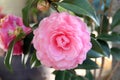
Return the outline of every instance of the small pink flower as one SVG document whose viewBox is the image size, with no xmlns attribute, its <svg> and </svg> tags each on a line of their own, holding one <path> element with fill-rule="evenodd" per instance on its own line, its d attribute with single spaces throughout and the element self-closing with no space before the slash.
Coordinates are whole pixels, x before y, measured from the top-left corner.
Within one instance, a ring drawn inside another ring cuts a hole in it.
<svg viewBox="0 0 120 80">
<path fill-rule="evenodd" d="M 82 64 L 85 59 L 86 59 L 86 55 L 89 50 L 90 50 L 92 46 L 90 42 L 90 34 L 87 28 L 87 25 L 82 21 L 81 21 L 79 17 L 73 16 L 65 12 L 61 13 L 54 13 L 52 14 L 48 17 L 43 19 L 39 25 L 39 26 L 34 32 L 33 44 L 36 50 L 36 54 L 38 59 L 40 60 L 42 64 L 46 66 L 55 68 L 57 70 L 61 70 L 70 69 L 74 68 L 78 66 L 78 64 Z"/>
<path fill-rule="evenodd" d="M 6 52 L 8 49 L 8 45 L 9 47 L 10 42 L 16 38 L 17 30 L 19 28 L 21 28 L 24 32 L 24 33 L 28 34 L 26 33 L 30 33 L 28 32 L 32 29 L 25 26 L 24 25 L 21 18 L 13 15 L 9 15 L 7 16 L 2 19 L 0 19 L 0 48 L 4 50 Z M 22 48 L 23 42 L 21 41 L 19 41 L 15 44 L 14 49 L 14 53 L 12 54 L 17 55 L 23 54 L 22 53 Z"/>
</svg>

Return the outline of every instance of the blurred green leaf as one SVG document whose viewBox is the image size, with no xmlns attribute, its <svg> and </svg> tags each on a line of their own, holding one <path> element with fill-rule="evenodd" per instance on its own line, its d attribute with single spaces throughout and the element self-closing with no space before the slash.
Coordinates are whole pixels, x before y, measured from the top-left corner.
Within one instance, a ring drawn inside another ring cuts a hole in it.
<svg viewBox="0 0 120 80">
<path fill-rule="evenodd" d="M 32 32 L 26 36 L 23 41 L 24 41 L 23 49 L 23 53 L 26 54 L 30 52 L 31 46 L 33 44 L 31 44 L 33 37 L 33 32 Z"/>
<path fill-rule="evenodd" d="M 85 70 L 98 69 L 99 68 L 97 64 L 93 61 L 89 59 L 87 59 L 82 63 L 84 64 L 78 65 L 79 66 L 75 69 L 87 69 Z"/>
<path fill-rule="evenodd" d="M 28 27 L 29 27 L 29 24 L 30 12 L 33 6 L 33 4 L 38 2 L 38 0 L 28 0 L 26 5 L 22 10 L 23 23 Z"/>
<path fill-rule="evenodd" d="M 13 49 L 16 42 L 22 39 L 25 35 L 25 34 L 21 32 L 18 36 L 17 34 L 17 37 L 12 41 L 11 42 L 8 47 L 8 51 L 7 51 L 4 61 L 4 63 L 9 70 L 12 71 L 12 69 L 11 65 L 12 59 Z"/>
<path fill-rule="evenodd" d="M 26 36 L 23 41 L 24 42 L 23 47 L 22 62 L 25 66 L 28 60 L 30 55 L 31 49 L 32 44 L 31 43 L 33 36 L 33 32 L 32 32 Z"/>
<path fill-rule="evenodd" d="M 86 70 L 86 74 L 85 77 L 89 80 L 94 80 L 94 78 L 91 72 L 89 71 L 91 70 Z"/>
<path fill-rule="evenodd" d="M 82 76 L 79 76 L 73 73 L 72 74 L 70 70 L 66 70 L 64 71 L 54 71 L 53 74 L 55 74 L 55 80 L 88 80 L 88 79 Z"/>
<path fill-rule="evenodd" d="M 82 76 L 79 76 L 75 75 L 77 76 L 72 76 L 71 80 L 88 80 L 88 79 Z"/>
<path fill-rule="evenodd" d="M 109 21 L 107 17 L 107 16 L 104 15 L 103 18 L 102 23 L 102 27 L 101 25 L 102 29 L 101 33 L 108 33 L 108 26 L 109 28 L 108 24 L 109 26 Z"/>
<path fill-rule="evenodd" d="M 99 25 L 99 21 L 96 15 L 95 11 L 88 1 L 89 0 L 71 0 L 73 1 L 69 0 L 64 0 L 64 1 L 57 3 L 59 5 L 64 8 L 69 10 L 79 15 L 81 15 L 81 14 L 89 17 L 95 21 L 97 25 Z"/>
<path fill-rule="evenodd" d="M 22 13 L 23 18 L 23 22 L 28 28 L 29 24 L 29 13 L 30 7 L 29 6 L 25 6 L 27 7 L 23 8 Z"/>
<path fill-rule="evenodd" d="M 71 77 L 74 75 L 67 71 L 65 72 L 65 76 L 64 80 L 71 80 Z"/>
<path fill-rule="evenodd" d="M 110 49 L 107 42 L 99 39 L 97 41 L 100 43 L 101 47 L 102 48 L 105 55 L 105 56 L 109 57 L 110 55 Z"/>
<path fill-rule="evenodd" d="M 102 57 L 104 56 L 99 53 L 91 49 L 87 54 L 87 57 L 90 58 L 97 58 Z"/>
<path fill-rule="evenodd" d="M 95 38 L 91 38 L 92 46 L 92 51 L 93 49 L 95 53 L 96 52 L 104 56 L 105 56 L 104 52 L 100 44 Z"/>
<path fill-rule="evenodd" d="M 110 34 L 100 34 L 97 38 L 102 40 L 115 42 L 120 42 L 120 34 L 114 32 Z"/>
<path fill-rule="evenodd" d="M 117 25 L 120 25 L 120 9 L 114 14 L 113 19 L 113 21 L 111 25 L 111 29 L 115 28 Z"/>
<path fill-rule="evenodd" d="M 76 75 L 73 71 L 71 73 L 71 70 L 66 70 L 62 71 L 56 71 L 52 72 L 55 74 L 55 80 L 88 80 L 84 77 Z"/>
<path fill-rule="evenodd" d="M 120 49 L 118 48 L 113 47 L 112 49 L 111 47 L 111 53 L 115 60 L 116 59 L 118 61 L 120 61 Z"/>
<path fill-rule="evenodd" d="M 22 64 L 25 66 L 26 65 L 29 58 L 30 54 L 22 54 Z"/>
<path fill-rule="evenodd" d="M 88 79 L 82 76 L 78 76 L 77 79 L 78 80 L 88 80 Z"/>
<path fill-rule="evenodd" d="M 15 40 L 13 40 L 9 45 L 8 50 L 5 57 L 4 62 L 4 63 L 9 70 L 12 71 L 11 63 L 12 61 L 13 48 L 15 43 Z"/>
<path fill-rule="evenodd" d="M 40 66 L 41 64 L 39 60 L 37 58 L 35 53 L 33 53 L 31 57 L 30 64 L 31 64 L 31 68 Z"/>
<path fill-rule="evenodd" d="M 58 71 L 56 72 L 55 73 L 55 80 L 66 80 L 64 79 L 65 77 L 65 71 Z"/>
</svg>

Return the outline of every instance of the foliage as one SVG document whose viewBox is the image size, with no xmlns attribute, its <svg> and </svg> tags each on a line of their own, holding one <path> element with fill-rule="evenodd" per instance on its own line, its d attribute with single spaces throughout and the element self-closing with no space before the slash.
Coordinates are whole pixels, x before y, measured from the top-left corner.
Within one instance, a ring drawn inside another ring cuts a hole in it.
<svg viewBox="0 0 120 80">
<path fill-rule="evenodd" d="M 96 62 L 91 60 L 91 58 L 97 59 L 95 58 L 109 57 L 112 53 L 112 55 L 115 59 L 119 61 L 120 59 L 120 49 L 116 48 L 110 48 L 108 42 L 117 42 L 119 45 L 120 41 L 120 34 L 117 32 L 113 32 L 113 29 L 119 25 L 120 25 L 120 9 L 114 14 L 112 23 L 109 23 L 110 15 L 110 6 L 111 0 L 92 0 L 92 2 L 90 2 L 87 0 L 65 0 L 61 1 L 57 0 L 46 0 L 44 1 L 48 1 L 50 5 L 50 9 L 48 11 L 44 12 L 37 10 L 37 2 L 40 0 L 28 0 L 27 4 L 26 5 L 23 9 L 22 11 L 23 15 L 23 21 L 25 25 L 29 27 L 31 23 L 31 17 L 29 16 L 37 16 L 37 20 L 39 17 L 39 13 L 47 14 L 51 10 L 60 12 L 63 11 L 67 11 L 74 15 L 76 15 L 82 18 L 86 21 L 87 24 L 89 24 L 91 31 L 91 37 L 92 49 L 88 52 L 87 57 L 87 59 L 80 65 L 74 69 L 73 70 L 55 71 L 54 74 L 56 75 L 55 80 L 94 80 L 94 78 L 91 72 L 90 71 L 91 69 L 95 69 L 99 68 Z M 31 33 L 25 37 L 24 40 L 24 52 L 22 60 L 23 64 L 26 64 L 28 58 L 25 57 L 29 57 L 31 58 L 30 62 L 31 66 L 31 68 L 36 67 L 41 65 L 39 61 L 37 59 L 35 54 L 36 52 L 32 44 L 30 44 L 32 40 L 33 33 Z M 14 39 L 9 46 L 9 49 L 6 55 L 5 62 L 5 63 L 8 68 L 8 69 L 12 70 L 11 64 L 12 56 L 11 54 L 13 50 L 12 51 L 15 41 Z M 86 75 L 84 76 L 80 76 L 75 73 L 76 68 L 77 69 L 82 69 L 86 70 Z M 33 22 L 38 25 L 39 19 L 38 22 L 37 22 L 33 20 L 32 22 Z M 35 25 L 30 27 L 34 28 L 33 29 L 37 27 L 37 25 Z M 92 33 L 94 32 L 98 33 L 96 34 Z M 100 2 L 101 1 L 103 2 Z"/>
</svg>

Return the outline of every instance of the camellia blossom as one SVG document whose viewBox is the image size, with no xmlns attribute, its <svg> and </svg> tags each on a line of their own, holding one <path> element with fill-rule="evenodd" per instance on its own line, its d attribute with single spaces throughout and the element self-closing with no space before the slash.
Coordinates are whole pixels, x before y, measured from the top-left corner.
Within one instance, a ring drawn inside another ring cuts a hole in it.
<svg viewBox="0 0 120 80">
<path fill-rule="evenodd" d="M 74 68 L 78 66 L 78 64 L 82 64 L 86 57 L 87 52 L 91 49 L 92 45 L 90 41 L 90 34 L 87 28 L 87 25 L 82 21 L 81 21 L 79 17 L 73 16 L 65 12 L 61 12 L 63 13 L 54 13 L 50 15 L 51 16 L 45 18 L 40 22 L 39 27 L 35 30 L 34 31 L 33 44 L 36 50 L 36 54 L 38 59 L 40 60 L 42 64 L 48 67 L 52 67 L 57 70 L 64 70 L 69 69 L 67 70 Z"/>
<path fill-rule="evenodd" d="M 0 48 L 4 50 L 6 52 L 8 49 L 8 45 L 9 47 L 10 42 L 16 38 L 16 35 L 20 34 L 19 33 L 19 29 L 20 29 L 26 34 L 30 32 L 31 30 L 31 28 L 26 27 L 23 23 L 21 18 L 13 15 L 8 15 L 4 17 L 5 18 L 0 19 Z M 16 41 L 16 45 L 15 43 L 13 50 L 14 48 L 13 53 L 14 55 L 18 55 L 22 54 L 23 51 L 22 50 L 23 42 L 22 41 L 18 41 L 17 43 Z"/>
</svg>

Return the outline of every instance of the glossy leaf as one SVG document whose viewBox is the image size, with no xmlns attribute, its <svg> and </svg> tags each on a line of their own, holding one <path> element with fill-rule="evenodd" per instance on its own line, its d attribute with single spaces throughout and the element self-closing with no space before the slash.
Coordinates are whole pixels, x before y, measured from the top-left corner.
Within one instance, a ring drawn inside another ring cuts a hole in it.
<svg viewBox="0 0 120 80">
<path fill-rule="evenodd" d="M 30 52 L 31 46 L 33 44 L 31 44 L 33 37 L 33 32 L 32 32 L 26 36 L 23 41 L 24 41 L 23 49 L 23 53 L 26 54 Z"/>
<path fill-rule="evenodd" d="M 22 54 L 22 64 L 25 66 L 26 65 L 29 58 L 30 54 Z"/>
<path fill-rule="evenodd" d="M 111 29 L 115 28 L 117 25 L 120 25 L 120 9 L 114 14 L 113 19 L 113 21 L 111 25 Z"/>
<path fill-rule="evenodd" d="M 25 66 L 29 58 L 31 49 L 31 44 L 32 46 L 31 42 L 33 37 L 33 33 L 32 32 L 26 36 L 23 41 L 24 42 L 23 47 L 22 62 Z"/>
<path fill-rule="evenodd" d="M 111 50 L 111 53 L 115 60 L 116 59 L 118 61 L 120 61 L 120 49 L 118 48 L 113 47 Z"/>
<path fill-rule="evenodd" d="M 98 53 L 104 56 L 105 56 L 105 55 L 102 48 L 100 44 L 95 38 L 91 38 L 92 46 L 92 50 L 93 50 Z"/>
<path fill-rule="evenodd" d="M 97 58 L 102 57 L 104 56 L 99 53 L 91 49 L 87 54 L 87 57 L 92 58 Z"/>
<path fill-rule="evenodd" d="M 103 51 L 105 55 L 105 56 L 109 57 L 110 55 L 110 49 L 107 42 L 102 40 L 96 40 L 100 43 L 102 50 L 103 48 Z"/>
<path fill-rule="evenodd" d="M 84 64 L 78 65 L 79 66 L 75 69 L 87 69 L 85 70 L 98 69 L 99 68 L 97 64 L 93 61 L 89 59 L 87 59 L 82 63 Z"/>
<path fill-rule="evenodd" d="M 12 71 L 11 63 L 12 61 L 12 57 L 13 49 L 15 42 L 15 40 L 13 40 L 10 44 L 8 48 L 9 48 L 6 54 L 5 58 L 4 63 L 9 70 Z"/>
<path fill-rule="evenodd" d="M 58 71 L 54 72 L 55 76 L 55 80 L 65 80 L 65 71 Z"/>
<path fill-rule="evenodd" d="M 12 61 L 12 57 L 14 45 L 17 41 L 21 40 L 25 35 L 24 33 L 20 33 L 15 39 L 16 40 L 11 41 L 11 42 L 8 47 L 8 50 L 5 57 L 4 62 L 4 63 L 9 70 L 12 71 L 11 63 Z"/>
<path fill-rule="evenodd" d="M 79 15 L 81 15 L 81 14 L 89 17 L 95 21 L 97 25 L 99 25 L 99 21 L 96 15 L 95 11 L 88 1 L 89 0 L 63 0 L 62 2 L 56 3 L 59 5 L 64 8 L 69 10 Z"/>
<path fill-rule="evenodd" d="M 67 71 L 65 72 L 65 76 L 64 80 L 71 80 L 71 77 L 74 75 Z"/>
<path fill-rule="evenodd" d="M 102 34 L 97 37 L 97 38 L 102 40 L 115 42 L 120 42 L 120 34 L 116 33 L 112 33 L 110 34 Z"/>
<path fill-rule="evenodd" d="M 31 68 L 40 66 L 41 64 L 39 60 L 37 58 L 35 53 L 33 53 L 30 61 L 31 67 Z"/>
<path fill-rule="evenodd" d="M 29 26 L 29 8 L 30 10 L 29 6 L 25 6 L 27 7 L 23 8 L 22 13 L 23 19 L 23 23 L 27 26 Z"/>
<path fill-rule="evenodd" d="M 108 26 L 109 28 L 108 24 L 109 26 L 109 21 L 107 17 L 107 16 L 104 15 L 103 17 L 102 24 L 101 28 L 102 27 L 101 33 L 108 33 Z"/>
<path fill-rule="evenodd" d="M 71 80 L 88 80 L 88 79 L 82 76 L 79 76 L 75 75 L 77 76 L 72 76 Z"/>
<path fill-rule="evenodd" d="M 23 23 L 28 27 L 29 27 L 29 21 L 30 15 L 30 11 L 34 3 L 35 3 L 39 0 L 28 0 L 27 3 L 27 4 L 22 10 Z"/>
<path fill-rule="evenodd" d="M 66 71 L 56 71 L 52 72 L 55 74 L 55 80 L 89 80 L 87 78 L 80 76 L 79 76 L 75 74 L 70 72 L 69 70 L 64 70 Z"/>
<path fill-rule="evenodd" d="M 86 70 L 86 74 L 85 77 L 89 80 L 94 80 L 94 78 L 91 72 L 89 71 L 91 70 Z"/>
</svg>

